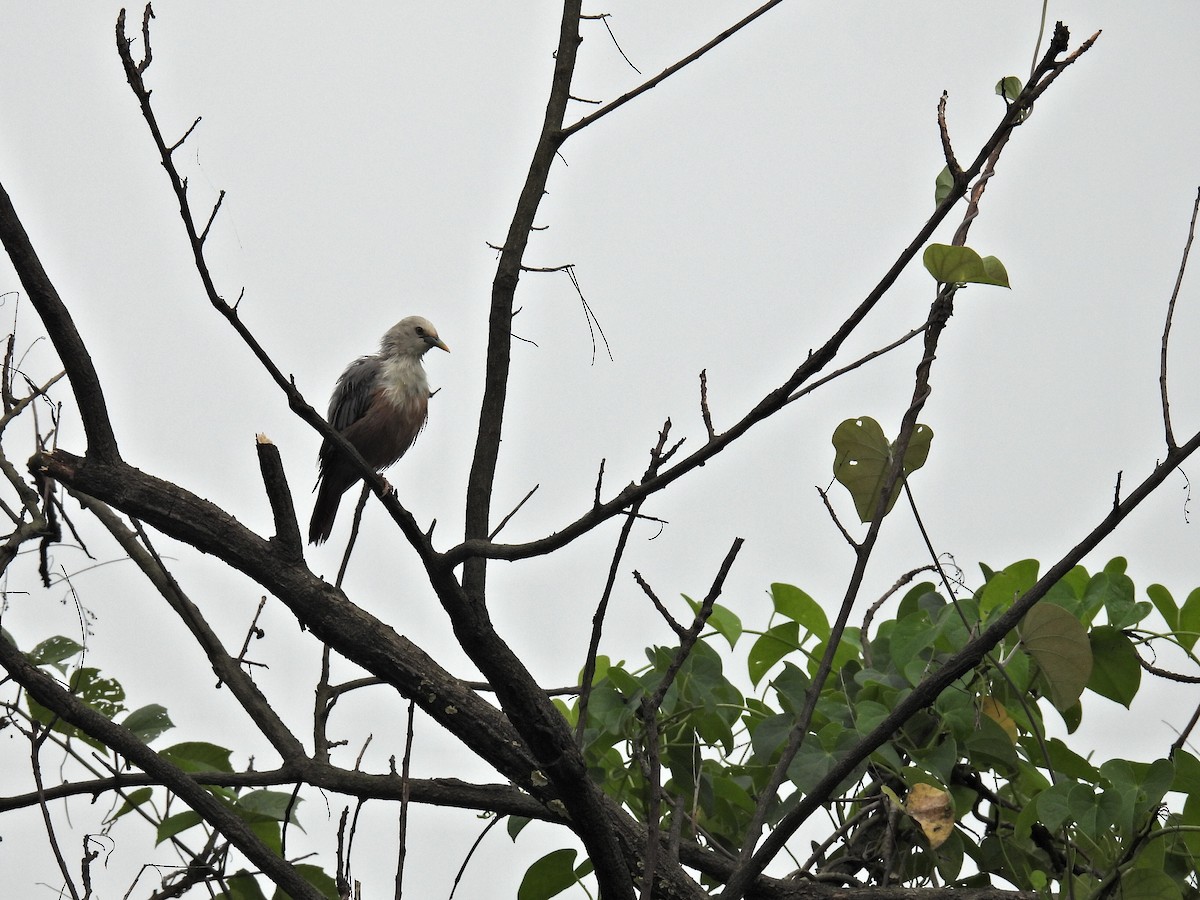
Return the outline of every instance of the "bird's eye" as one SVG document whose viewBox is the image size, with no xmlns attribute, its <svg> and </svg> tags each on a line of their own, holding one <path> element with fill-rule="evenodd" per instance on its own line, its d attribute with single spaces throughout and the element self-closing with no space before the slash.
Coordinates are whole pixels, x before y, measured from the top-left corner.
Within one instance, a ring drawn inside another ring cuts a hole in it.
<svg viewBox="0 0 1200 900">
<path fill-rule="evenodd" d="M 425 337 L 425 331 L 422 326 L 417 326 L 415 330 L 417 335 L 421 337 Z"/>
</svg>

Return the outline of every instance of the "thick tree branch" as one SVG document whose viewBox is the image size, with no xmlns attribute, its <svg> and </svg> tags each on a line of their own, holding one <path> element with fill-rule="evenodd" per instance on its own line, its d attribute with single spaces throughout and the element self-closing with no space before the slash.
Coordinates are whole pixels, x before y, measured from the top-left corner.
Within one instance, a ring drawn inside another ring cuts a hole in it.
<svg viewBox="0 0 1200 900">
<path fill-rule="evenodd" d="M 66 370 L 75 396 L 87 439 L 88 453 L 105 460 L 119 460 L 119 452 L 100 382 L 89 352 L 70 314 L 42 265 L 4 187 L 0 183 L 0 239 Z"/>
<path fill-rule="evenodd" d="M 498 710 L 478 696 L 421 650 L 386 624 L 351 603 L 345 595 L 278 550 L 275 540 L 259 537 L 221 509 L 179 487 L 120 462 L 110 464 L 81 458 L 61 450 L 34 456 L 30 466 L 65 485 L 104 502 L 205 553 L 210 554 L 253 579 L 281 600 L 313 635 L 417 703 L 461 741 L 518 784 L 528 787 L 536 764 L 528 755 L 523 742 Z"/>
<path fill-rule="evenodd" d="M 498 459 L 510 366 L 514 299 L 525 251 L 556 154 L 564 138 L 561 128 L 567 107 L 580 39 L 579 26 L 582 0 L 565 0 L 549 97 L 539 139 L 502 248 L 491 294 L 486 372 L 478 435 L 467 488 L 465 519 L 465 539 L 486 541 L 489 533 L 491 499 Z M 464 559 L 463 587 L 472 599 L 481 602 L 485 596 L 486 562 L 482 557 Z"/>
</svg>

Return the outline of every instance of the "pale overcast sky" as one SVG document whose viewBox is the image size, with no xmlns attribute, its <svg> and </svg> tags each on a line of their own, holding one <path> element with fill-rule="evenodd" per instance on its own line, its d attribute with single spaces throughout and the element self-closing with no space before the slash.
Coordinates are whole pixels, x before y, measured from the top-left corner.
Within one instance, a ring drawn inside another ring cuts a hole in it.
<svg viewBox="0 0 1200 900">
<path fill-rule="evenodd" d="M 691 447 L 703 440 L 697 373 L 706 368 L 715 426 L 725 428 L 786 377 L 872 287 L 930 214 L 942 159 L 934 112 L 943 89 L 958 158 L 970 159 L 1004 112 L 995 81 L 1030 72 L 1041 4 L 785 3 L 679 75 L 566 142 L 525 261 L 530 266 L 571 265 L 612 349 L 595 353 L 580 300 L 565 274 L 523 276 L 512 382 L 493 517 L 496 521 L 536 484 L 541 488 L 504 533 L 512 542 L 544 535 L 587 509 L 602 457 L 611 491 L 639 476 L 664 418 Z M 457 540 L 482 386 L 489 291 L 494 265 L 542 118 L 558 25 L 555 4 L 273 3 L 163 3 L 153 24 L 152 98 L 169 139 L 204 117 L 178 156 L 200 210 L 228 191 L 209 249 L 214 277 L 273 356 L 320 408 L 342 368 L 405 314 L 427 315 L 454 352 L 426 358 L 435 397 L 426 431 L 389 477 L 420 522 L 435 518 L 441 548 Z M 1200 175 L 1196 3 L 1052 2 L 1049 15 L 1070 25 L 1073 47 L 1100 28 L 1101 40 L 1049 90 L 1004 154 L 968 243 L 1006 263 L 1013 289 L 974 287 L 961 294 L 942 343 L 923 420 L 936 432 L 927 466 L 911 481 L 933 539 L 978 585 L 980 560 L 997 567 L 1031 556 L 1049 566 L 1107 512 L 1118 471 L 1132 487 L 1164 453 L 1158 394 L 1159 339 Z M 0 177 L 95 358 L 126 459 L 218 503 L 254 529 L 271 527 L 252 444 L 259 431 L 279 444 L 303 516 L 308 516 L 317 442 L 202 295 L 170 191 L 114 49 L 115 4 L 22 3 L 7 10 L 0 60 Z M 911 394 L 914 344 L 790 407 L 644 509 L 671 524 L 637 529 L 618 584 L 605 653 L 638 662 L 646 643 L 670 639 L 627 573 L 637 567 L 663 597 L 702 596 L 735 535 L 748 540 L 723 595 L 750 628 L 766 624 L 770 582 L 794 582 L 835 610 L 853 559 L 813 490 L 831 481 L 831 431 L 846 417 L 873 415 L 892 437 Z M 120 562 L 73 578 L 83 604 L 95 614 L 90 659 L 127 685 L 131 707 L 163 701 L 179 728 L 162 740 L 209 739 L 246 752 L 244 715 L 210 687 L 207 665 L 147 585 Z M 614 522 L 551 559 L 491 567 L 491 610 L 500 630 L 546 685 L 574 681 L 617 531 Z M 634 73 L 598 21 L 585 23 L 575 95 L 607 102 L 691 51 L 754 7 L 743 2 L 617 2 L 584 10 L 607 14 Z M 471 676 L 413 556 L 376 507 L 346 583 L 349 595 L 465 676 Z M 1198 504 L 1176 475 L 1087 564 L 1125 554 L 1138 589 L 1159 580 L 1181 598 L 1200 583 Z M 272 667 L 258 676 L 268 693 L 295 702 L 290 721 L 304 734 L 317 656 L 281 605 L 271 605 L 256 656 Z M 446 896 L 453 868 L 482 824 L 467 814 L 414 809 L 410 877 L 423 896 Z M 244 631 L 260 592 L 162 537 L 182 583 L 233 644 Z M 1177 312 L 1170 374 L 1177 435 L 1200 429 L 1200 272 L 1192 272 Z M 934 282 L 914 263 L 838 359 L 847 362 L 924 321 Z M 75 608 L 37 589 L 32 566 L 10 576 L 4 626 L 26 645 L 56 632 L 79 636 Z M 459 896 L 511 896 L 525 866 L 546 848 L 494 833 L 463 882 Z M 396 752 L 403 705 L 381 694 L 351 698 L 340 709 L 347 736 L 376 735 L 364 765 L 379 771 Z M 1098 722 L 1145 738 L 1101 752 L 1152 755 L 1169 742 L 1196 702 L 1195 690 L 1133 722 L 1092 696 Z M 926 556 L 902 505 L 888 522 L 863 595 L 872 599 Z M 414 753 L 415 775 L 495 779 L 476 762 L 460 767 L 443 734 L 426 723 Z M 30 306 L 8 294 L 1 311 L 23 350 L 41 333 Z M 36 830 L 29 845 L 1 818 L 0 869 L 13 874 L 16 854 L 45 852 Z M 393 862 L 358 860 L 371 898 L 388 895 Z M 345 509 L 332 543 L 308 556 L 332 580 L 349 519 Z M 42 380 L 59 370 L 46 341 L 30 349 L 25 368 Z M 310 791 L 303 822 L 319 840 L 327 833 L 323 800 Z M 60 446 L 82 452 L 82 435 L 68 408 Z M 147 858 L 120 845 L 111 866 L 133 873 Z M 394 848 L 392 811 L 375 822 L 382 855 Z M 76 573 L 88 560 L 63 547 L 56 562 Z M 6 436 L 8 453 L 21 460 L 24 431 Z M 120 896 L 131 881 L 112 875 L 105 897 Z M 854 508 L 836 485 L 832 494 L 847 522 Z M 117 551 L 101 538 L 92 552 L 109 561 Z M 5 261 L 0 291 L 19 289 Z M 172 681 L 190 670 L 201 687 Z M 948 243 L 958 215 L 937 236 Z"/>
</svg>

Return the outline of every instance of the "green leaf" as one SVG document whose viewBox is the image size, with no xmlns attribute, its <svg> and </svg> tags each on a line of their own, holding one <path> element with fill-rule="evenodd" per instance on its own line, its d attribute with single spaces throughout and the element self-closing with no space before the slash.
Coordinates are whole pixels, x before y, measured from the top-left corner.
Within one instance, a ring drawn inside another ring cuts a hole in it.
<svg viewBox="0 0 1200 900">
<path fill-rule="evenodd" d="M 172 837 L 199 824 L 202 820 L 199 814 L 192 810 L 186 810 L 177 814 L 168 817 L 159 823 L 156 834 L 156 845 Z"/>
<path fill-rule="evenodd" d="M 711 627 L 719 634 L 726 639 L 732 650 L 743 632 L 743 626 L 739 617 L 731 610 L 719 604 L 714 603 L 706 625 Z M 684 599 L 692 606 L 694 613 L 699 611 L 701 604 L 684 595 Z"/>
<path fill-rule="evenodd" d="M 1167 758 L 1160 758 L 1148 764 L 1136 762 L 1130 764 L 1137 778 L 1140 789 L 1138 800 L 1138 811 L 1144 815 L 1157 808 L 1166 792 L 1170 789 L 1175 777 L 1175 765 Z"/>
<path fill-rule="evenodd" d="M 165 760 L 187 772 L 217 771 L 222 772 L 233 772 L 230 760 L 231 750 L 206 742 L 183 742 L 162 750 L 159 755 Z"/>
<path fill-rule="evenodd" d="M 778 662 L 786 656 L 799 650 L 799 626 L 792 620 L 773 627 L 759 636 L 752 646 L 748 656 L 747 669 L 752 682 L 756 686 L 765 674 Z"/>
<path fill-rule="evenodd" d="M 602 654 L 598 654 L 595 658 L 594 670 L 591 682 L 593 686 L 603 680 L 611 664 L 610 656 Z M 583 671 L 581 670 L 578 677 L 578 681 L 582 682 L 583 676 Z"/>
<path fill-rule="evenodd" d="M 295 812 L 304 799 L 289 792 L 272 791 L 263 789 L 250 792 L 237 798 L 235 806 L 242 818 L 249 820 L 259 817 L 274 821 L 281 822 L 286 818 L 291 824 L 298 825 Z"/>
<path fill-rule="evenodd" d="M 844 728 L 838 723 L 830 723 L 816 733 L 811 733 L 806 736 L 803 744 L 787 770 L 788 778 L 804 793 L 810 793 L 827 774 L 837 759 L 858 741 L 856 732 Z M 843 783 L 838 790 L 858 779 L 867 766 L 864 762 Z"/>
<path fill-rule="evenodd" d="M 833 672 L 840 672 L 844 666 L 859 658 L 861 651 L 860 629 L 856 627 L 847 627 L 844 631 L 842 637 L 835 650 L 831 663 Z M 815 647 L 809 657 L 808 667 L 810 674 L 815 674 L 826 651 L 827 643 L 823 642 Z"/>
<path fill-rule="evenodd" d="M 751 737 L 751 745 L 756 760 L 763 766 L 775 764 L 775 756 L 789 738 L 793 721 L 791 716 L 779 714 L 761 720 L 753 726 Z"/>
<path fill-rule="evenodd" d="M 150 743 L 157 737 L 174 726 L 170 719 L 165 708 L 159 704 L 152 704 L 143 707 L 129 714 L 121 724 L 140 738 L 143 742 Z"/>
<path fill-rule="evenodd" d="M 930 582 L 921 582 L 910 589 L 901 600 L 897 608 L 896 619 L 899 620 L 923 607 L 920 602 L 928 594 L 932 594 L 944 603 L 944 599 L 937 594 L 935 585 Z"/>
<path fill-rule="evenodd" d="M 1093 662 L 1092 672 L 1087 682 L 1087 687 L 1096 692 L 1129 708 L 1140 686 L 1141 669 L 1133 643 L 1123 632 L 1114 627 L 1106 625 L 1094 628 L 1089 636 Z"/>
<path fill-rule="evenodd" d="M 1179 610 L 1172 596 L 1167 588 L 1160 584 L 1152 584 L 1146 590 L 1153 604 L 1165 621 L 1170 631 L 1176 631 L 1179 626 Z"/>
<path fill-rule="evenodd" d="M 1017 769 L 1016 749 L 1011 738 L 998 723 L 985 715 L 980 717 L 978 730 L 966 740 L 965 749 L 973 767 L 980 770 L 993 769 L 1005 774 L 1013 772 Z"/>
<path fill-rule="evenodd" d="M 123 688 L 116 679 L 102 678 L 99 674 L 99 670 L 93 667 L 81 667 L 72 671 L 68 681 L 70 691 L 100 714 L 111 719 L 126 709 L 121 701 L 125 696 Z M 44 725 L 51 725 L 55 732 L 84 742 L 97 749 L 104 749 L 103 743 L 60 718 L 53 712 L 36 701 L 32 696 L 27 694 L 26 700 L 32 719 Z"/>
<path fill-rule="evenodd" d="M 296 864 L 294 867 L 298 873 L 324 897 L 328 900 L 339 900 L 340 895 L 338 891 L 335 879 L 318 866 L 310 864 Z M 286 900 L 287 895 L 277 889 L 274 900 Z"/>
<path fill-rule="evenodd" d="M 771 680 L 771 686 L 778 698 L 781 709 L 790 715 L 798 715 L 805 705 L 807 693 L 811 685 L 811 681 L 803 671 L 791 663 L 785 662 L 782 671 Z"/>
<path fill-rule="evenodd" d="M 923 610 L 905 617 L 898 622 L 890 637 L 892 658 L 903 662 L 911 683 L 919 683 L 924 664 L 928 657 L 927 651 L 931 649 L 936 635 L 936 628 Z M 916 660 L 923 664 L 917 668 L 916 672 L 909 674 L 908 665 Z"/>
<path fill-rule="evenodd" d="M 66 671 L 62 663 L 81 652 L 84 648 L 80 644 L 68 637 L 59 635 L 47 639 L 39 644 L 25 655 L 29 662 L 35 666 L 52 665 L 61 672 Z"/>
<path fill-rule="evenodd" d="M 984 586 L 978 593 L 979 610 L 985 614 L 997 609 L 1002 611 L 1007 609 L 1037 581 L 1039 565 L 1038 560 L 1028 559 L 1010 565 L 990 576 Z"/>
<path fill-rule="evenodd" d="M 115 820 L 132 811 L 150 799 L 154 790 L 150 787 L 143 787 L 130 792 L 125 796 L 125 801 L 119 809 L 106 821 L 110 822 Z"/>
<path fill-rule="evenodd" d="M 771 588 L 772 599 L 776 612 L 800 624 L 808 631 L 823 640 L 829 638 L 830 628 L 826 614 L 819 604 L 801 589 L 792 585 L 780 583 L 772 583 Z"/>
<path fill-rule="evenodd" d="M 574 861 L 578 852 L 574 849 L 565 848 L 553 851 L 533 863 L 526 872 L 518 891 L 518 900 L 546 900 L 575 885 L 584 872 L 575 868 Z"/>
<path fill-rule="evenodd" d="M 1124 873 L 1120 880 L 1120 889 L 1118 895 L 1122 900 L 1181 900 L 1183 895 L 1179 887 L 1172 878 L 1163 872 L 1144 868 L 1134 868 Z"/>
<path fill-rule="evenodd" d="M 1179 623 L 1177 634 L 1180 642 L 1187 650 L 1191 651 L 1200 637 L 1200 588 L 1196 588 L 1188 596 L 1180 610 Z"/>
<path fill-rule="evenodd" d="M 876 512 L 894 457 L 894 445 L 890 444 L 877 421 L 866 416 L 844 420 L 835 430 L 831 441 L 835 448 L 834 477 L 850 491 L 861 522 L 870 522 Z M 884 515 L 890 512 L 899 496 L 899 488 L 905 476 L 922 467 L 928 458 L 933 432 L 928 426 L 918 424 L 914 430 L 905 454 L 901 475 L 884 511 Z"/>
<path fill-rule="evenodd" d="M 1052 738 L 1046 741 L 1047 753 L 1054 771 L 1069 778 L 1095 783 L 1099 776 L 1099 771 L 1083 757 L 1076 753 L 1058 738 Z"/>
<path fill-rule="evenodd" d="M 941 171 L 938 175 L 935 181 L 935 206 L 940 205 L 952 191 L 954 187 L 954 180 L 947 165 Z"/>
<path fill-rule="evenodd" d="M 1188 751 L 1181 748 L 1175 752 L 1174 760 L 1175 768 L 1175 775 L 1170 790 L 1189 795 L 1200 796 L 1200 760 Z"/>
<path fill-rule="evenodd" d="M 506 828 L 508 834 L 511 840 L 515 841 L 520 832 L 533 820 L 531 818 L 524 816 L 511 815 L 507 817 Z"/>
<path fill-rule="evenodd" d="M 81 700 L 103 715 L 111 719 L 124 710 L 125 691 L 117 679 L 101 677 L 98 669 L 93 667 L 82 667 L 73 671 L 69 681 L 69 689 Z"/>
<path fill-rule="evenodd" d="M 230 877 L 224 878 L 224 883 L 228 888 L 228 892 L 217 895 L 219 900 L 266 900 L 266 897 L 256 879 L 243 868 Z"/>
<path fill-rule="evenodd" d="M 1051 702 L 1061 712 L 1065 712 L 1077 702 L 1091 674 L 1093 663 L 1091 650 L 1085 628 L 1074 615 L 1059 606 L 1043 603 L 1037 605 L 1026 614 L 1019 630 L 1025 647 L 1037 662 L 1048 683 Z"/>
<path fill-rule="evenodd" d="M 934 243 L 929 245 L 923 253 L 923 262 L 926 268 L 939 284 L 979 284 L 999 286 L 1009 288 L 1010 284 L 1005 267 L 996 257 L 982 257 L 970 247 L 939 244 Z"/>
<path fill-rule="evenodd" d="M 1003 97 L 1006 103 L 1012 103 L 1018 98 L 1023 88 L 1022 80 L 1016 76 L 1007 76 L 997 82 L 995 89 L 997 95 Z"/>
</svg>

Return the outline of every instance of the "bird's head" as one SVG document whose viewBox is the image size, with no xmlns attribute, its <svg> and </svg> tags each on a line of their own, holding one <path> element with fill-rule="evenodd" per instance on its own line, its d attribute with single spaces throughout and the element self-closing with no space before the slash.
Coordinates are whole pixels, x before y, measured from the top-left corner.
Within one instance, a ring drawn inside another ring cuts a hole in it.
<svg viewBox="0 0 1200 900">
<path fill-rule="evenodd" d="M 385 355 L 409 356 L 419 358 L 427 351 L 435 346 L 449 353 L 449 348 L 440 338 L 435 327 L 426 318 L 419 316 L 411 316 L 403 319 L 391 328 L 382 338 L 381 351 Z"/>
</svg>

